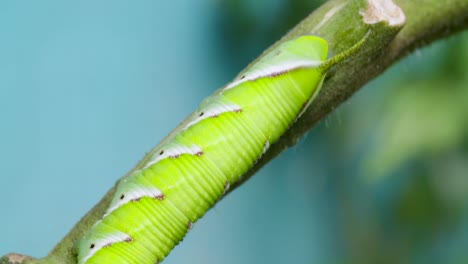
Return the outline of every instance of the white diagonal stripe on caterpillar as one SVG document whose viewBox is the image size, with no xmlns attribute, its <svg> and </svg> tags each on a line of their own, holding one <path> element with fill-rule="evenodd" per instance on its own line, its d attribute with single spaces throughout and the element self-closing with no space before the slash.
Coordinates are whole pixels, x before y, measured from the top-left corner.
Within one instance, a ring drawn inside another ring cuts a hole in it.
<svg viewBox="0 0 468 264">
<path fill-rule="evenodd" d="M 242 108 L 238 105 L 234 103 L 226 102 L 222 102 L 224 101 L 218 102 L 214 101 L 210 103 L 205 105 L 205 106 L 200 108 L 196 113 L 196 118 L 192 121 L 186 124 L 184 128 L 183 129 L 185 130 L 199 122 L 205 119 L 212 117 L 217 117 L 222 114 L 224 113 L 231 112 L 241 112 Z"/>
<path fill-rule="evenodd" d="M 321 61 L 309 60 L 296 60 L 298 61 L 293 61 L 277 65 L 269 65 L 263 68 L 255 69 L 251 72 L 246 73 L 237 79 L 227 85 L 222 91 L 228 90 L 239 85 L 239 84 L 243 83 L 247 81 L 254 81 L 258 79 L 263 77 L 274 76 L 296 69 L 300 68 L 317 67 L 322 63 Z"/>
<path fill-rule="evenodd" d="M 115 196 L 109 208 L 103 218 L 110 214 L 110 213 L 123 205 L 128 203 L 132 201 L 137 201 L 144 197 L 154 198 L 160 200 L 164 199 L 164 195 L 158 188 L 150 186 L 150 187 L 133 184 L 133 186 L 129 190 L 121 192 L 118 188 L 117 192 L 118 196 Z"/>
<path fill-rule="evenodd" d="M 143 170 L 144 170 L 157 163 L 161 160 L 168 158 L 176 158 L 184 154 L 187 154 L 199 156 L 203 154 L 203 150 L 198 146 L 197 145 L 187 146 L 182 144 L 174 143 L 167 146 L 168 147 L 163 146 L 159 151 L 152 156 L 151 160 L 144 166 Z"/>
<path fill-rule="evenodd" d="M 83 257 L 83 258 L 80 263 L 86 263 L 86 261 L 94 255 L 96 254 L 96 252 L 105 247 L 111 246 L 112 244 L 120 242 L 130 242 L 134 240 L 128 235 L 122 232 L 116 231 L 115 232 L 108 234 L 104 237 L 95 241 L 89 245 L 90 249 L 87 255 Z"/>
</svg>

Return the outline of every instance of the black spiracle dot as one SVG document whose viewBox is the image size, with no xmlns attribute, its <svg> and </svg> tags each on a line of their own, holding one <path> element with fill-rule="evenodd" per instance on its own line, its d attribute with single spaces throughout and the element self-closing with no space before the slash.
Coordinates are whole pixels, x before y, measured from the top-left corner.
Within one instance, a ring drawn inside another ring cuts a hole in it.
<svg viewBox="0 0 468 264">
<path fill-rule="evenodd" d="M 199 117 L 202 117 L 204 114 L 204 112 L 201 112 L 199 115 Z"/>
<path fill-rule="evenodd" d="M 90 249 L 93 249 L 95 246 L 95 244 L 91 244 L 90 247 Z"/>
<path fill-rule="evenodd" d="M 123 193 L 120 197 L 121 201 L 122 200 L 126 197 L 125 196 Z"/>
<path fill-rule="evenodd" d="M 244 75 L 240 77 L 240 81 L 241 80 L 245 78 L 245 75 Z"/>
<path fill-rule="evenodd" d="M 159 154 L 159 155 L 163 155 L 164 154 L 164 150 L 161 150 Z"/>
</svg>

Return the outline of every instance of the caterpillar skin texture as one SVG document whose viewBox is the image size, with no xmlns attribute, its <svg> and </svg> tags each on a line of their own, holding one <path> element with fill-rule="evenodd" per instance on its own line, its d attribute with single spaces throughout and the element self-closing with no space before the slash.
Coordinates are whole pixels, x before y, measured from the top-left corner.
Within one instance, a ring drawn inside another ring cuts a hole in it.
<svg viewBox="0 0 468 264">
<path fill-rule="evenodd" d="M 158 263 L 165 258 L 173 247 L 181 241 L 194 222 L 204 215 L 220 198 L 229 186 L 239 180 L 256 162 L 268 148 L 272 144 L 289 128 L 308 106 L 320 89 L 327 68 L 323 66 L 328 53 L 328 44 L 324 39 L 313 36 L 303 36 L 284 42 L 269 52 L 243 74 L 202 102 L 199 108 L 154 149 L 134 173 L 120 180 L 114 196 L 106 213 L 78 243 L 78 264 L 127 263 L 150 264 Z"/>
</svg>

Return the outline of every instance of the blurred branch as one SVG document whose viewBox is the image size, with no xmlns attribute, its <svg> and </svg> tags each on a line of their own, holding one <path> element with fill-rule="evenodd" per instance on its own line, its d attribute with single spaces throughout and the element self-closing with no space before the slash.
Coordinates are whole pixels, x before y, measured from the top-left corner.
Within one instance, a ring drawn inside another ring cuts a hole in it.
<svg viewBox="0 0 468 264">
<path fill-rule="evenodd" d="M 368 0 L 377 7 L 372 9 L 367 1 L 331 0 L 312 13 L 277 43 L 306 34 L 318 35 L 326 39 L 330 44 L 331 50 L 336 53 L 346 50 L 362 38 L 368 31 L 371 35 L 362 49 L 330 72 L 318 97 L 306 112 L 277 143 L 273 145 L 257 164 L 244 176 L 242 180 L 230 189 L 230 192 L 248 179 L 257 171 L 285 149 L 295 144 L 303 134 L 310 130 L 316 123 L 336 108 L 356 91 L 375 77 L 381 74 L 392 64 L 416 49 L 429 44 L 433 41 L 451 35 L 468 27 L 468 0 L 414 0 L 410 1 L 402 0 L 394 0 L 404 12 L 404 16 L 390 0 Z M 1 258 L 0 263 L 76 263 L 73 247 L 74 243 L 103 215 L 114 193 L 113 187 L 98 204 L 80 220 L 64 239 L 58 243 L 48 256 L 42 259 L 35 259 L 17 254 L 11 254 Z"/>
</svg>

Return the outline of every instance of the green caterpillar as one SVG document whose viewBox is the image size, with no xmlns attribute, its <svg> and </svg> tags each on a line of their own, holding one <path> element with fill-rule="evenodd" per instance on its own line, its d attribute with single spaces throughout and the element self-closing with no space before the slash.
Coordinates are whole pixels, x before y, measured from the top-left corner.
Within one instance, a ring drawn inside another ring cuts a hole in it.
<svg viewBox="0 0 468 264">
<path fill-rule="evenodd" d="M 362 45 L 364 38 L 350 49 L 328 60 L 328 44 L 323 38 L 306 35 L 284 42 L 273 49 L 252 66 L 246 72 L 205 100 L 195 112 L 190 116 L 152 151 L 139 170 L 119 181 L 116 192 L 106 213 L 78 243 L 78 264 L 127 263 L 150 264 L 159 263 L 168 255 L 171 249 L 181 241 L 194 222 L 204 215 L 220 198 L 231 185 L 240 179 L 256 162 L 263 154 L 295 121 L 305 110 L 318 93 L 329 68 L 349 56 Z"/>
</svg>

